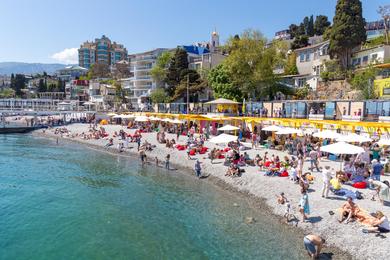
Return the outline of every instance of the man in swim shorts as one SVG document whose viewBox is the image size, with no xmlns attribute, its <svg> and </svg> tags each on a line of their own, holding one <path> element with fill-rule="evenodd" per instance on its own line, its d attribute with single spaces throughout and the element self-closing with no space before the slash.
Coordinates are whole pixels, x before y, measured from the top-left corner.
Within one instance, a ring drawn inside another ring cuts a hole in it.
<svg viewBox="0 0 390 260">
<path fill-rule="evenodd" d="M 322 247 L 325 242 L 325 239 L 324 239 L 319 236 L 312 234 L 305 236 L 303 240 L 305 248 L 312 259 L 316 259 L 319 255 L 321 251 Z"/>
</svg>

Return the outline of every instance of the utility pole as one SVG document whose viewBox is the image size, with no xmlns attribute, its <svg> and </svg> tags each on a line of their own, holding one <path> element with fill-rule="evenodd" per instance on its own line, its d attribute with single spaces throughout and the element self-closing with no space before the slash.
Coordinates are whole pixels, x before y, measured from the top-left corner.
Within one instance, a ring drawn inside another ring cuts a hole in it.
<svg viewBox="0 0 390 260">
<path fill-rule="evenodd" d="M 189 113 L 189 73 L 187 76 L 187 116 Z"/>
</svg>

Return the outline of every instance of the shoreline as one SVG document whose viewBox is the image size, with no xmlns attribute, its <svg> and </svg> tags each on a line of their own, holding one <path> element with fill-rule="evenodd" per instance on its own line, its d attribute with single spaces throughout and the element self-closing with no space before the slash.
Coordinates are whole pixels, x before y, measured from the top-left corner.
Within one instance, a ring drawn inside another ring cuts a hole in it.
<svg viewBox="0 0 390 260">
<path fill-rule="evenodd" d="M 246 200 L 247 200 L 250 206 L 259 210 L 269 213 L 271 217 L 276 217 L 278 222 L 289 232 L 293 232 L 298 233 L 296 237 L 303 238 L 307 234 L 312 232 L 310 226 L 294 225 L 295 222 L 286 223 L 286 220 L 283 218 L 284 208 L 280 212 L 275 208 L 281 205 L 274 205 L 270 204 L 269 198 L 258 196 L 249 190 L 241 189 L 236 185 L 227 182 L 218 176 L 216 176 L 206 168 L 206 170 L 203 164 L 202 169 L 203 174 L 207 174 L 207 178 L 204 178 L 203 181 L 207 181 L 211 184 L 226 192 L 229 192 L 237 194 Z M 32 132 L 32 136 L 51 140 L 55 142 L 57 138 L 69 144 L 73 143 L 99 152 L 107 153 L 114 156 L 118 156 L 132 158 L 136 157 L 138 161 L 138 151 L 132 149 L 128 149 L 120 154 L 115 147 L 106 148 L 101 145 L 78 139 L 70 138 L 62 138 L 59 136 L 47 131 L 44 134 L 41 129 Z M 324 247 L 322 251 L 325 255 L 324 259 L 366 259 L 368 258 L 353 254 L 347 250 L 343 250 L 332 243 L 327 243 Z M 175 167 L 171 170 L 178 170 L 189 176 L 196 178 L 193 169 L 185 164 L 171 161 L 170 165 Z M 147 166 L 157 167 L 154 163 L 154 161 L 150 162 L 144 166 Z M 159 157 L 157 156 L 160 162 L 163 162 L 165 156 Z M 157 147 L 153 149 L 161 150 L 162 147 Z M 293 213 L 298 217 L 297 212 Z M 162 150 L 168 149 L 164 147 Z M 146 155 L 150 155 L 149 151 Z M 88 127 L 88 124 L 83 126 Z M 154 156 L 149 157 L 154 159 Z M 328 238 L 327 234 L 324 235 Z"/>
</svg>

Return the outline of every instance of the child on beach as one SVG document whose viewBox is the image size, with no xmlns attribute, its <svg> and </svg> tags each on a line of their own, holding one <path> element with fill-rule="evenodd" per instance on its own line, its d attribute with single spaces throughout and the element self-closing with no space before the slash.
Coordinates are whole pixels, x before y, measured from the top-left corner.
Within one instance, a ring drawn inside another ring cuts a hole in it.
<svg viewBox="0 0 390 260">
<path fill-rule="evenodd" d="M 169 167 L 170 159 L 170 154 L 167 154 L 166 158 L 165 159 L 165 169 L 169 170 L 170 166 Z"/>
<path fill-rule="evenodd" d="M 286 219 L 288 223 L 290 221 L 290 217 L 294 217 L 292 213 L 291 212 L 291 205 L 288 199 L 286 198 L 284 193 L 282 192 L 278 197 L 277 201 L 278 201 L 279 204 L 284 205 L 285 203 L 286 207 L 284 216 Z"/>
<path fill-rule="evenodd" d="M 309 204 L 308 195 L 306 191 L 306 189 L 302 188 L 301 191 L 302 196 L 300 200 L 299 207 L 299 212 L 300 212 L 302 216 L 302 220 L 304 223 L 307 219 L 307 215 L 310 214 L 310 209 Z"/>
<path fill-rule="evenodd" d="M 201 167 L 199 159 L 198 158 L 195 164 L 195 168 L 194 166 L 196 175 L 199 179 L 201 176 Z"/>
<path fill-rule="evenodd" d="M 156 166 L 159 167 L 159 161 L 156 155 L 155 160 Z"/>
</svg>

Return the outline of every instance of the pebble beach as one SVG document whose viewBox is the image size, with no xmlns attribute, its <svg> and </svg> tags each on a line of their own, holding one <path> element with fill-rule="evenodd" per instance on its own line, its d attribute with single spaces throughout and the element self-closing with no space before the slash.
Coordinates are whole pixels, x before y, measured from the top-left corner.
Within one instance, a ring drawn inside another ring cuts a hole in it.
<svg viewBox="0 0 390 260">
<path fill-rule="evenodd" d="M 171 167 L 183 169 L 194 176 L 194 181 L 211 181 L 224 187 L 247 195 L 262 202 L 267 209 L 271 211 L 270 218 L 276 216 L 283 216 L 285 212 L 285 207 L 277 203 L 276 196 L 283 192 L 292 205 L 293 214 L 300 220 L 298 209 L 300 194 L 299 186 L 288 178 L 272 177 L 264 176 L 257 167 L 246 166 L 242 176 L 233 178 L 225 175 L 227 167 L 223 165 L 223 160 L 215 160 L 212 164 L 206 154 L 196 155 L 191 160 L 187 158 L 186 152 L 175 149 L 166 148 L 164 144 L 159 144 L 156 139 L 156 133 L 142 133 L 142 141 L 147 141 L 154 146 L 153 150 L 145 152 L 149 164 L 155 165 L 155 157 L 162 163 L 168 153 L 170 156 Z M 328 213 L 331 211 L 336 212 L 346 200 L 331 193 L 329 199 L 321 198 L 321 192 L 322 184 L 321 173 L 313 171 L 314 181 L 310 186 L 309 198 L 311 213 L 307 222 L 293 221 L 287 223 L 280 218 L 282 223 L 290 225 L 302 234 L 302 239 L 305 234 L 317 234 L 327 239 L 327 248 L 336 253 L 332 259 L 386 259 L 389 237 L 372 234 L 366 234 L 362 232 L 363 225 L 357 222 L 345 224 L 340 224 L 337 219 L 337 212 L 334 216 Z M 74 137 L 63 135 L 54 135 L 55 128 L 44 130 L 37 130 L 33 134 L 40 137 L 58 139 L 58 142 L 72 141 L 107 152 L 118 153 L 117 144 L 122 141 L 114 137 L 114 145 L 109 148 L 104 148 L 109 139 L 84 139 L 78 136 Z M 364 199 L 355 201 L 360 207 L 370 213 L 380 210 L 386 215 L 390 217 L 390 207 L 381 205 L 378 201 L 370 201 L 372 190 L 360 190 L 363 194 Z M 283 158 L 288 153 L 269 149 L 261 148 L 246 150 L 252 159 L 258 154 L 263 157 L 266 152 Z M 89 124 L 73 124 L 65 126 L 71 134 L 80 134 L 89 130 Z M 111 138 L 114 132 L 118 132 L 122 129 L 128 133 L 133 134 L 136 129 L 128 129 L 119 125 L 105 125 L 105 129 Z M 195 180 L 194 165 L 197 158 L 201 163 L 202 175 L 209 177 L 201 180 Z M 129 155 L 138 160 L 137 143 L 130 143 L 129 148 L 120 154 Z M 328 165 L 333 169 L 338 170 L 341 163 L 322 158 L 320 162 L 320 168 Z M 308 158 L 304 164 L 303 172 L 309 171 L 310 163 Z M 211 149 L 215 147 L 222 148 L 222 147 L 206 141 L 205 146 Z M 187 136 L 180 136 L 178 144 L 186 144 Z M 176 135 L 166 134 L 169 139 L 176 139 Z M 350 186 L 344 185 L 348 189 L 355 191 L 356 189 Z M 389 180 L 388 175 L 383 178 Z"/>
</svg>

